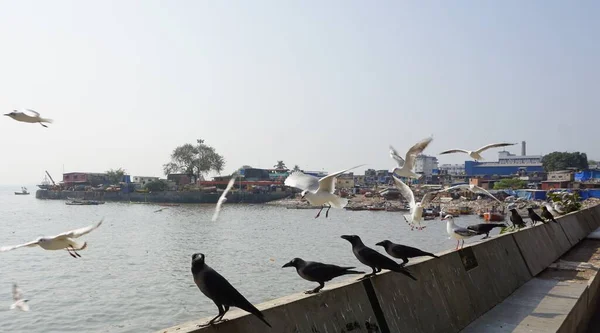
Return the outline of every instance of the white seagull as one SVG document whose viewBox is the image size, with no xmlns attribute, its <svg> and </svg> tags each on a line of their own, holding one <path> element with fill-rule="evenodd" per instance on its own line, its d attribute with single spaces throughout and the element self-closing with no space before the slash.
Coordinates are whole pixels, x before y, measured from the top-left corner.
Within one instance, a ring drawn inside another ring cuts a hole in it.
<svg viewBox="0 0 600 333">
<path fill-rule="evenodd" d="M 425 194 L 420 202 L 415 202 L 414 194 L 410 187 L 403 182 L 394 175 L 392 175 L 397 188 L 401 193 L 404 198 L 408 201 L 410 209 L 411 222 L 416 222 L 420 224 L 422 217 L 424 207 L 428 205 L 435 196 L 436 192 L 430 192 Z"/>
<path fill-rule="evenodd" d="M 33 110 L 27 109 L 26 109 L 31 115 L 28 114 L 24 112 L 19 112 L 16 110 L 10 113 L 4 115 L 10 117 L 17 121 L 29 123 L 40 123 L 43 127 L 47 127 L 49 126 L 42 124 L 45 123 L 52 123 L 53 121 L 52 119 L 42 118 L 39 113 Z"/>
<path fill-rule="evenodd" d="M 491 148 L 509 146 L 516 145 L 516 143 L 495 143 L 493 144 L 489 144 L 478 149 L 474 151 L 470 151 L 462 149 L 453 149 L 444 151 L 439 154 L 443 154 L 458 153 L 465 153 L 467 154 L 476 161 L 479 161 L 484 159 L 481 155 L 482 152 Z"/>
<path fill-rule="evenodd" d="M 235 182 L 238 173 L 234 173 L 231 177 L 231 178 L 223 193 L 222 193 L 217 202 L 214 214 L 213 213 L 212 221 L 216 221 L 219 215 L 221 208 L 221 207 L 227 200 L 226 196 L 233 186 Z"/>
<path fill-rule="evenodd" d="M 433 139 L 434 138 L 430 137 L 422 140 L 410 148 L 403 159 L 391 145 L 390 148 L 390 155 L 396 162 L 398 166 L 391 170 L 392 174 L 394 174 L 399 177 L 416 178 L 420 178 L 420 176 L 411 170 L 414 168 L 416 157 L 424 151 Z"/>
<path fill-rule="evenodd" d="M 336 177 L 350 170 L 363 166 L 364 164 L 333 173 L 319 179 L 320 178 L 305 174 L 299 171 L 294 172 L 288 176 L 284 182 L 285 186 L 295 187 L 302 190 L 301 195 L 304 200 L 305 197 L 312 206 L 322 206 L 315 218 L 319 217 L 326 204 L 329 206 L 326 212 L 326 217 L 328 217 L 328 212 L 332 207 L 340 209 L 344 208 L 349 201 L 334 194 Z"/>
<path fill-rule="evenodd" d="M 498 199 L 489 192 L 481 187 L 478 186 L 473 184 L 460 184 L 462 185 L 458 185 L 447 188 L 440 191 L 440 192 L 445 191 L 451 191 L 456 189 L 467 190 L 471 191 L 471 192 L 479 194 L 483 194 L 495 200 L 501 204 L 503 204 L 503 202 Z"/>
<path fill-rule="evenodd" d="M 464 239 L 466 239 L 477 235 L 477 232 L 466 228 L 455 225 L 453 219 L 453 215 L 447 215 L 442 219 L 447 221 L 447 233 L 453 238 L 457 240 L 457 244 L 456 249 L 457 250 L 461 239 L 462 243 L 461 249 L 464 244 Z"/>
<path fill-rule="evenodd" d="M 58 235 L 49 237 L 40 237 L 34 241 L 14 246 L 10 246 L 0 247 L 0 252 L 8 251 L 23 247 L 30 247 L 39 246 L 46 250 L 59 250 L 66 249 L 73 258 L 82 257 L 76 252 L 87 248 L 87 242 L 79 242 L 74 239 L 89 233 L 100 226 L 104 220 L 102 220 L 94 225 L 77 229 L 62 233 Z"/>
<path fill-rule="evenodd" d="M 23 297 L 22 292 L 20 288 L 18 288 L 17 284 L 13 284 L 12 293 L 12 297 L 14 301 L 14 302 L 10 307 L 10 309 L 14 309 L 18 308 L 22 311 L 29 311 L 30 309 L 27 303 L 30 300 L 26 299 L 23 299 Z"/>
</svg>

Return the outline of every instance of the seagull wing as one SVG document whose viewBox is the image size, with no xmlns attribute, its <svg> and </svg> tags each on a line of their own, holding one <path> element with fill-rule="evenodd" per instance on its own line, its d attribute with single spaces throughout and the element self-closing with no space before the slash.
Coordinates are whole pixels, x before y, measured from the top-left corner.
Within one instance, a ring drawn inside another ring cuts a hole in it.
<svg viewBox="0 0 600 333">
<path fill-rule="evenodd" d="M 20 288 L 15 284 L 13 284 L 12 297 L 14 301 L 18 301 L 18 300 L 22 299 L 22 292 Z"/>
<path fill-rule="evenodd" d="M 433 139 L 433 137 L 429 137 L 427 138 L 422 140 L 410 148 L 406 154 L 405 161 L 403 168 L 410 170 L 412 170 L 414 167 L 416 156 L 423 152 L 427 147 Z"/>
<path fill-rule="evenodd" d="M 27 109 L 25 110 L 33 114 L 37 117 L 41 116 L 40 115 L 38 112 L 30 109 Z"/>
<path fill-rule="evenodd" d="M 34 241 L 18 245 L 12 246 L 8 246 L 0 247 L 0 252 L 4 252 L 12 250 L 23 247 L 32 247 L 37 246 L 39 241 L 37 240 Z"/>
<path fill-rule="evenodd" d="M 15 305 L 18 307 L 23 311 L 28 311 L 30 310 L 29 306 L 26 302 L 22 301 L 20 302 L 19 302 Z"/>
<path fill-rule="evenodd" d="M 411 214 L 413 210 L 416 205 L 414 195 L 412 191 L 409 186 L 404 183 L 399 179 L 393 175 L 392 176 L 393 178 L 396 185 L 396 186 L 401 193 L 404 198 L 408 201 L 411 212 Z"/>
<path fill-rule="evenodd" d="M 467 150 L 461 149 L 450 149 L 452 150 L 447 150 L 440 153 L 440 155 L 442 154 L 459 153 L 464 153 L 468 154 L 469 152 Z"/>
<path fill-rule="evenodd" d="M 398 153 L 395 149 L 395 148 L 390 145 L 389 147 L 390 149 L 390 157 L 396 161 L 399 168 L 400 166 L 400 168 L 404 165 L 405 161 Z"/>
<path fill-rule="evenodd" d="M 475 193 L 479 193 L 484 194 L 488 196 L 493 199 L 502 204 L 503 202 L 498 199 L 492 194 L 488 191 L 476 185 L 472 185 L 472 187 L 471 191 Z"/>
<path fill-rule="evenodd" d="M 458 185 L 452 186 L 442 190 L 441 191 L 447 192 L 458 189 L 469 189 L 469 185 L 467 184 L 460 184 L 462 185 Z"/>
<path fill-rule="evenodd" d="M 362 164 L 354 167 L 333 173 L 326 176 L 318 180 L 318 189 L 332 193 L 334 192 L 335 188 L 335 178 L 340 175 L 348 171 L 365 165 L 366 164 Z"/>
<path fill-rule="evenodd" d="M 102 224 L 103 220 L 103 218 L 101 221 L 94 225 L 89 226 L 77 229 L 62 233 L 53 237 L 54 238 L 77 238 L 89 233 L 90 232 L 97 228 Z"/>
<path fill-rule="evenodd" d="M 313 176 L 305 174 L 299 171 L 296 171 L 289 175 L 284 181 L 284 185 L 297 188 L 303 190 L 307 190 L 312 192 L 316 192 L 319 188 L 319 179 Z"/>
<path fill-rule="evenodd" d="M 458 227 L 453 230 L 454 232 L 455 233 L 464 237 L 468 237 L 477 235 L 477 232 L 466 228 Z"/>
<path fill-rule="evenodd" d="M 480 148 L 475 152 L 480 153 L 488 149 L 498 147 L 502 147 L 516 145 L 516 143 L 496 143 L 492 144 L 489 144 Z"/>
<path fill-rule="evenodd" d="M 226 200 L 226 196 L 233 186 L 235 182 L 236 178 L 232 176 L 226 188 L 222 194 L 221 195 L 217 203 L 214 214 L 213 213 L 212 221 L 216 221 L 218 217 L 222 205 Z"/>
<path fill-rule="evenodd" d="M 421 202 L 422 207 L 426 207 L 435 197 L 437 195 L 438 191 L 433 191 L 425 194 L 422 199 Z"/>
</svg>

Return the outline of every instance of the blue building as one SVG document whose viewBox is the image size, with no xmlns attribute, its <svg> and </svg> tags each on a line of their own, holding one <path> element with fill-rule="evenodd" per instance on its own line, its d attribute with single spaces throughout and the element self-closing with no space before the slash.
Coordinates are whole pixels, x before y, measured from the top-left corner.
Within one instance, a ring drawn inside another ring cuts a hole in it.
<svg viewBox="0 0 600 333">
<path fill-rule="evenodd" d="M 545 172 L 541 161 L 543 156 L 539 155 L 523 155 L 517 156 L 506 151 L 499 151 L 499 160 L 496 162 L 485 162 L 465 161 L 465 172 L 467 176 L 491 176 L 495 175 L 499 176 L 520 175 L 529 175 L 535 173 L 541 173 Z"/>
</svg>

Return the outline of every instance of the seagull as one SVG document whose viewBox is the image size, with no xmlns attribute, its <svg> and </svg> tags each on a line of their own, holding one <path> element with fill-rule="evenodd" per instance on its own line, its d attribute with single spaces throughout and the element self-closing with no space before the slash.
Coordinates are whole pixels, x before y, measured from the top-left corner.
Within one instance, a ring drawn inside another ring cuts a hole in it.
<svg viewBox="0 0 600 333">
<path fill-rule="evenodd" d="M 489 192 L 481 187 L 478 186 L 473 184 L 460 184 L 462 185 L 458 185 L 450 187 L 440 191 L 440 192 L 445 191 L 451 191 L 456 189 L 467 190 L 471 191 L 471 192 L 479 194 L 483 194 L 495 200 L 501 204 L 503 204 L 503 202 L 498 199 L 493 195 Z"/>
<path fill-rule="evenodd" d="M 424 195 L 420 203 L 416 203 L 415 200 L 414 195 L 410 187 L 403 182 L 394 175 L 392 175 L 396 186 L 404 198 L 408 201 L 410 209 L 411 222 L 416 222 L 420 224 L 422 217 L 424 207 L 428 205 L 431 201 L 437 192 L 430 192 Z"/>
<path fill-rule="evenodd" d="M 334 194 L 336 177 L 350 170 L 363 166 L 365 165 L 363 164 L 351 168 L 333 173 L 319 179 L 320 178 L 305 174 L 299 171 L 294 172 L 288 176 L 284 182 L 285 186 L 295 187 L 302 190 L 301 195 L 304 200 L 305 197 L 312 206 L 321 206 L 321 208 L 315 217 L 317 219 L 327 203 L 328 207 L 326 213 L 326 217 L 328 217 L 328 212 L 332 207 L 340 209 L 344 208 L 348 204 L 348 199 L 342 198 Z"/>
<path fill-rule="evenodd" d="M 439 154 L 461 153 L 465 153 L 467 154 L 476 161 L 483 160 L 482 156 L 480 154 L 484 151 L 490 149 L 490 148 L 501 147 L 516 145 L 516 143 L 496 143 L 492 144 L 489 144 L 478 149 L 474 151 L 470 151 L 462 149 L 453 149 L 442 152 Z"/>
<path fill-rule="evenodd" d="M 447 215 L 442 219 L 447 221 L 447 233 L 453 238 L 457 240 L 457 244 L 456 249 L 457 251 L 460 242 L 462 239 L 462 244 L 461 249 L 464 244 L 464 239 L 466 239 L 477 235 L 478 233 L 475 231 L 455 225 L 453 219 L 453 215 Z"/>
<path fill-rule="evenodd" d="M 42 124 L 45 123 L 52 123 L 53 119 L 41 118 L 39 113 L 33 110 L 27 109 L 26 109 L 31 115 L 28 114 L 24 112 L 19 112 L 16 110 L 10 113 L 4 115 L 10 117 L 17 121 L 29 123 L 40 123 L 42 127 L 47 127 L 47 125 Z"/>
<path fill-rule="evenodd" d="M 221 208 L 224 202 L 225 203 L 227 199 L 226 196 L 233 186 L 235 182 L 237 175 L 235 172 L 231 177 L 230 181 L 229 181 L 227 186 L 224 191 L 219 198 L 212 219 L 213 222 L 216 221 L 219 215 Z"/>
<path fill-rule="evenodd" d="M 404 160 L 391 145 L 390 148 L 390 155 L 397 163 L 398 167 L 391 170 L 392 174 L 393 174 L 399 177 L 415 178 L 419 178 L 421 176 L 412 171 L 415 165 L 415 161 L 416 157 L 424 151 L 434 138 L 430 137 L 420 141 L 410 148 L 406 154 Z"/>
<path fill-rule="evenodd" d="M 29 311 L 30 309 L 27 303 L 30 300 L 26 299 L 23 299 L 23 297 L 22 292 L 20 288 L 18 288 L 17 284 L 13 284 L 12 293 L 12 297 L 15 302 L 10 306 L 10 309 L 14 309 L 18 308 L 22 311 Z"/>
<path fill-rule="evenodd" d="M 87 242 L 79 242 L 74 239 L 87 234 L 97 228 L 102 224 L 103 220 L 94 225 L 73 230 L 62 233 L 55 236 L 47 237 L 40 237 L 34 241 L 14 246 L 10 246 L 0 247 L 0 252 L 8 251 L 23 247 L 30 247 L 39 246 L 46 250 L 57 250 L 66 249 L 73 258 L 82 257 L 76 252 L 87 248 Z"/>
</svg>

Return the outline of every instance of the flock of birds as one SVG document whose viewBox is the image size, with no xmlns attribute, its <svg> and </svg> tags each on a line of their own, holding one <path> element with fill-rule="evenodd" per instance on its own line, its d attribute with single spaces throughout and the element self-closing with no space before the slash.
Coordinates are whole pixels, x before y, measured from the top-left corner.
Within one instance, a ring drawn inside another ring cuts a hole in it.
<svg viewBox="0 0 600 333">
<path fill-rule="evenodd" d="M 294 267 L 301 278 L 320 284 L 315 288 L 304 293 L 317 293 L 323 288 L 325 283 L 337 277 L 350 274 L 365 274 L 360 280 L 372 277 L 384 269 L 399 273 L 414 281 L 418 280 L 405 266 L 411 258 L 426 256 L 438 258 L 436 255 L 416 248 L 394 243 L 389 240 L 384 240 L 375 244 L 382 247 L 388 255 L 396 259 L 402 259 L 402 264 L 365 245 L 358 235 L 344 235 L 340 237 L 351 244 L 354 256 L 362 264 L 371 268 L 372 272 L 367 274 L 352 267 L 346 267 L 295 258 L 281 267 Z M 191 270 L 195 284 L 203 294 L 214 302 L 218 309 L 218 314 L 203 326 L 212 325 L 223 320 L 224 316 L 231 307 L 237 307 L 254 315 L 268 326 L 271 327 L 265 316 L 219 273 L 206 264 L 206 256 L 202 253 L 194 253 L 192 257 Z M 426 193 L 420 202 L 416 202 L 412 189 L 400 178 L 419 179 L 419 175 L 413 171 L 416 157 L 423 152 L 432 141 L 431 137 L 419 142 L 410 148 L 403 159 L 391 145 L 389 154 L 396 162 L 398 166 L 391 170 L 394 183 L 410 206 L 410 214 L 404 217 L 408 222 L 420 224 L 423 216 L 423 210 L 437 194 L 444 191 L 467 190 L 488 196 L 504 204 L 484 189 L 474 185 L 459 185 L 435 192 Z M 321 207 L 315 218 L 319 217 L 323 209 L 328 208 L 325 214 L 328 218 L 330 208 L 342 209 L 347 205 L 348 200 L 335 194 L 335 181 L 338 176 L 361 165 L 330 174 L 321 179 L 298 171 L 290 174 L 283 184 L 301 189 L 301 196 L 312 205 Z M 32 241 L 18 245 L 0 247 L 0 253 L 24 247 L 33 247 L 38 246 L 45 250 L 65 250 L 74 258 L 82 257 L 78 252 L 87 248 L 87 242 L 78 241 L 79 237 L 83 236 L 100 227 L 102 220 L 96 224 L 47 237 L 40 237 Z M 443 219 L 447 221 L 447 234 L 457 240 L 457 250 L 460 241 L 478 235 L 486 235 L 482 239 L 488 238 L 491 230 L 505 224 L 486 223 L 460 227 L 455 224 L 452 215 L 446 215 L 442 212 Z M 45 127 L 44 123 L 52 123 L 50 119 L 41 118 L 38 112 L 29 110 L 33 115 L 15 111 L 6 115 L 18 121 L 29 123 L 39 123 Z M 476 160 L 482 160 L 481 153 L 490 148 L 514 145 L 513 143 L 498 143 L 487 145 L 475 151 L 455 149 L 445 151 L 440 154 L 464 152 Z M 28 300 L 23 298 L 22 292 L 15 283 L 12 292 L 14 303 L 10 308 L 29 312 Z M 542 217 L 538 216 L 532 208 L 528 209 L 532 224 L 539 222 L 556 221 L 550 211 L 553 207 L 543 207 Z M 212 221 L 217 220 L 228 193 L 234 185 L 235 178 L 233 175 L 225 190 L 221 195 L 216 206 Z M 514 207 L 510 219 L 513 225 L 520 228 L 527 225 Z"/>
</svg>

